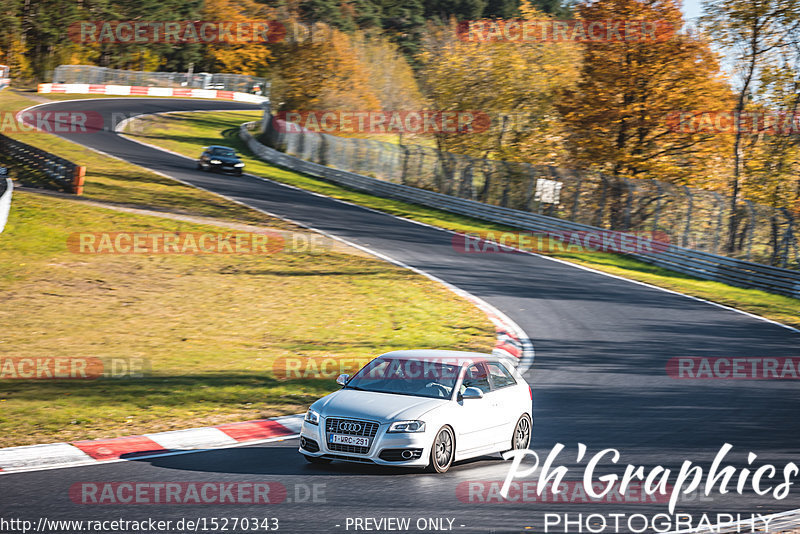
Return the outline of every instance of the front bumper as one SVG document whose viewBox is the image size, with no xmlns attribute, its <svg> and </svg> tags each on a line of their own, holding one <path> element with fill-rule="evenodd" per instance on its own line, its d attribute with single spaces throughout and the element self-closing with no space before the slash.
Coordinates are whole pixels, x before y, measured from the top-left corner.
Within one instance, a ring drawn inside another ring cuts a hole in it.
<svg viewBox="0 0 800 534">
<path fill-rule="evenodd" d="M 206 165 L 210 170 L 214 171 L 218 171 L 227 173 L 232 172 L 239 173 L 243 172 L 244 167 L 236 167 L 232 164 L 222 163 L 214 164 L 216 163 L 201 163 L 202 165 Z"/>
<path fill-rule="evenodd" d="M 424 467 L 428 465 L 430 455 L 431 439 L 428 432 L 412 433 L 387 433 L 389 423 L 381 423 L 376 434 L 373 439 L 368 453 L 364 454 L 331 450 L 328 446 L 324 418 L 320 418 L 319 425 L 310 424 L 304 421 L 300 433 L 301 445 L 298 450 L 308 456 L 360 463 L 373 463 L 379 465 L 405 467 Z M 407 460 L 400 458 L 398 454 L 393 451 L 414 450 L 417 457 Z M 304 440 L 312 440 L 316 443 L 319 450 L 315 452 L 313 446 L 303 447 Z M 380 458 L 383 451 L 383 456 L 398 457 L 397 461 Z"/>
</svg>

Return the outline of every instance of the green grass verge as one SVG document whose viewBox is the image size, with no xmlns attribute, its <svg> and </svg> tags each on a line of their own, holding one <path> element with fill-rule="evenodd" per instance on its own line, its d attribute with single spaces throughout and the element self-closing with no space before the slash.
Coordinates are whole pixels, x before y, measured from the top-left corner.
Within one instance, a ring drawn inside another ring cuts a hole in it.
<svg viewBox="0 0 800 534">
<path fill-rule="evenodd" d="M 137 134 L 131 136 L 192 157 L 197 157 L 200 146 L 222 142 L 219 137 L 225 137 L 224 143 L 233 147 L 243 154 L 249 172 L 396 215 L 461 232 L 481 232 L 513 229 L 421 206 L 390 199 L 385 199 L 354 191 L 323 181 L 270 165 L 257 159 L 238 138 L 238 126 L 243 122 L 260 119 L 260 112 L 215 112 L 171 114 L 143 119 L 143 127 L 136 126 Z M 621 255 L 599 253 L 585 254 L 551 254 L 570 262 L 730 306 L 800 328 L 800 300 L 756 290 L 739 288 L 716 282 L 707 281 L 653 266 Z"/>
<path fill-rule="evenodd" d="M 423 347 L 489 351 L 494 343 L 494 328 L 482 312 L 427 278 L 367 256 L 333 251 L 315 255 L 285 252 L 269 255 L 104 255 L 78 254 L 67 250 L 66 239 L 72 232 L 135 231 L 139 232 L 220 231 L 219 227 L 107 209 L 81 202 L 26 192 L 15 192 L 8 224 L 0 239 L 0 324 L 4 325 L 0 348 L 0 447 L 46 442 L 109 437 L 213 424 L 301 412 L 313 401 L 336 388 L 334 375 L 285 381 L 271 372 L 273 362 L 282 357 L 308 358 L 369 359 L 388 350 Z M 143 378 L 83 380 L 13 380 L 3 360 L 21 358 L 146 358 L 151 369 Z"/>
</svg>

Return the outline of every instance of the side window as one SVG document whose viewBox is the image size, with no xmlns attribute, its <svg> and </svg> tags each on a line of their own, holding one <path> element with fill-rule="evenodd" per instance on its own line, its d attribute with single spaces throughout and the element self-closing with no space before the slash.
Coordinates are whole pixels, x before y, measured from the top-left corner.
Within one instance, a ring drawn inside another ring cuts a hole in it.
<svg viewBox="0 0 800 534">
<path fill-rule="evenodd" d="M 489 363 L 488 366 L 489 372 L 494 389 L 497 389 L 517 384 L 516 381 L 509 371 L 500 363 Z"/>
<path fill-rule="evenodd" d="M 485 394 L 490 392 L 491 388 L 486 367 L 483 363 L 472 364 L 466 371 L 461 389 L 462 394 L 467 387 L 475 387 L 481 390 Z"/>
</svg>

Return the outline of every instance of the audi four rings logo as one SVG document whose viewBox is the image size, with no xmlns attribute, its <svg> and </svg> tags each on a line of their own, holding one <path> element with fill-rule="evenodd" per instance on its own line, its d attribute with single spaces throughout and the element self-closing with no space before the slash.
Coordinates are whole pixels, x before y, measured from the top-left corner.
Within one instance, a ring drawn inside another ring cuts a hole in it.
<svg viewBox="0 0 800 534">
<path fill-rule="evenodd" d="M 345 422 L 339 424 L 338 428 L 340 431 L 351 432 L 359 432 L 361 429 L 361 425 L 357 423 Z"/>
</svg>

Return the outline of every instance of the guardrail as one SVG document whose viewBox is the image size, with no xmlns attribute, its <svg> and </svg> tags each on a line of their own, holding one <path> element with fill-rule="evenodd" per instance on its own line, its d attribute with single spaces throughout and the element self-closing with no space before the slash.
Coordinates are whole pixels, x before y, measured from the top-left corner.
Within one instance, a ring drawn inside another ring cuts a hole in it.
<svg viewBox="0 0 800 534">
<path fill-rule="evenodd" d="M 67 190 L 78 195 L 82 195 L 86 168 L 67 160 L 40 149 L 13 139 L 0 133 L 0 152 L 10 158 L 16 165 L 20 165 L 45 176 Z"/>
<path fill-rule="evenodd" d="M 0 178 L 0 233 L 2 233 L 7 221 L 10 209 L 13 186 L 13 182 L 8 178 Z"/>
<path fill-rule="evenodd" d="M 260 122 L 250 122 L 240 126 L 240 137 L 258 157 L 271 163 L 377 196 L 392 198 L 427 206 L 445 211 L 535 232 L 574 231 L 608 232 L 608 230 L 552 217 L 483 203 L 404 185 L 380 180 L 302 160 L 261 144 L 249 131 L 259 128 Z M 640 260 L 661 267 L 709 280 L 722 282 L 741 287 L 759 289 L 800 299 L 800 272 L 738 260 L 668 244 L 656 254 L 628 254 Z"/>
</svg>

